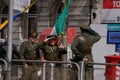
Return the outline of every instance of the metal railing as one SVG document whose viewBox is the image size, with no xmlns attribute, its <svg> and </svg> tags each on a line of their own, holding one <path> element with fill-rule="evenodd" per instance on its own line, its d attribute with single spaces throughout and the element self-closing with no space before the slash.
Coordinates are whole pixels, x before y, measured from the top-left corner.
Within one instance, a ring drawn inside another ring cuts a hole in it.
<svg viewBox="0 0 120 80">
<path fill-rule="evenodd" d="M 12 60 L 12 62 L 16 63 L 23 62 L 21 63 L 25 62 L 32 66 L 32 67 L 36 66 L 36 65 L 34 65 L 34 63 L 38 65 L 37 66 L 40 70 L 41 68 L 41 71 L 39 71 L 41 74 L 40 80 L 55 80 L 57 79 L 55 78 L 57 73 L 56 72 L 56 70 L 59 70 L 59 72 L 58 72 L 60 77 L 57 78 L 61 78 L 56 80 L 62 80 L 64 79 L 62 78 L 66 78 L 67 80 L 71 80 L 69 79 L 73 76 L 68 76 L 72 74 L 69 74 L 73 72 L 78 74 L 75 75 L 79 76 L 77 78 L 77 80 L 80 80 L 80 67 L 77 63 L 73 62 L 69 62 L 59 61 L 48 61 L 34 60 Z M 19 68 L 19 69 L 24 67 L 24 65 L 12 65 L 12 66 L 16 67 L 15 66 Z M 74 70 L 72 66 L 73 66 L 73 64 L 76 70 L 76 72 L 74 72 Z M 32 65 L 30 64 L 33 63 Z M 48 72 L 49 70 L 49 74 Z M 56 74 L 54 74 L 55 72 Z M 19 80 L 19 77 L 18 78 Z M 47 79 L 48 78 L 50 79 Z"/>
<path fill-rule="evenodd" d="M 12 60 L 11 65 L 11 70 L 10 68 L 11 75 L 11 79 L 9 80 L 22 80 L 23 74 L 22 76 L 23 72 L 23 69 L 24 65 L 20 63 L 27 62 L 29 64 L 30 62 L 30 66 L 32 66 L 33 69 L 35 65 L 31 65 L 32 62 L 33 63 L 37 64 L 37 69 L 38 67 L 37 72 L 38 80 L 63 80 L 64 77 L 64 80 L 86 80 L 85 76 L 87 75 L 83 74 L 85 70 L 86 69 L 90 67 L 86 67 L 84 66 L 89 64 L 95 66 L 93 67 L 94 73 L 94 80 L 120 80 L 120 64 L 106 63 L 100 63 L 84 62 L 82 61 L 78 64 L 74 62 L 70 62 L 56 61 L 49 61 L 33 60 Z M 7 69 L 7 63 L 4 59 L 0 59 L 0 63 L 2 61 L 4 64 L 4 68 L 0 68 L 0 69 L 4 69 L 5 70 L 1 71 L 0 70 L 0 74 L 4 74 L 3 73 L 3 71 L 9 71 Z M 54 70 L 58 70 L 59 76 L 60 77 L 55 77 L 57 73 L 55 73 L 56 71 Z M 7 80 L 2 77 L 0 77 L 0 80 Z M 1 75 L 3 76 L 5 75 Z"/>
</svg>

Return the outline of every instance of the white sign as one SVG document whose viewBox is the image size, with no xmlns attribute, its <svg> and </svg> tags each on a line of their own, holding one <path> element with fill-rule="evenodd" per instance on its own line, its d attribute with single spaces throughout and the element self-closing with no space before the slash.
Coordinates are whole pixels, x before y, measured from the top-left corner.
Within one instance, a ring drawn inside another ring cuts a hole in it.
<svg viewBox="0 0 120 80">
<path fill-rule="evenodd" d="M 120 23 L 120 0 L 103 0 L 102 14 L 101 12 L 102 15 L 101 16 L 101 23 Z"/>
<path fill-rule="evenodd" d="M 14 8 L 15 10 L 24 11 L 26 7 L 28 7 L 30 4 L 31 0 L 14 0 Z M 28 9 L 24 12 L 28 12 L 30 10 Z"/>
</svg>

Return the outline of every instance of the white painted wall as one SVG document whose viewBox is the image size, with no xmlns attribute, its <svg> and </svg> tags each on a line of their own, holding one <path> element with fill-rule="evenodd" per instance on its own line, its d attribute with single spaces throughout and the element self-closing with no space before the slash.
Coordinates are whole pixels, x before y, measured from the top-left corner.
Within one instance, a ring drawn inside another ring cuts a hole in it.
<svg viewBox="0 0 120 80">
<path fill-rule="evenodd" d="M 96 43 L 95 44 L 93 47 L 93 51 L 92 49 L 93 54 L 94 62 L 104 63 L 105 61 L 104 55 L 105 56 L 116 54 L 118 55 L 118 53 L 115 53 L 115 44 L 107 44 L 107 25 L 105 24 L 91 24 L 91 28 L 93 29 L 101 35 L 101 40 Z"/>
</svg>

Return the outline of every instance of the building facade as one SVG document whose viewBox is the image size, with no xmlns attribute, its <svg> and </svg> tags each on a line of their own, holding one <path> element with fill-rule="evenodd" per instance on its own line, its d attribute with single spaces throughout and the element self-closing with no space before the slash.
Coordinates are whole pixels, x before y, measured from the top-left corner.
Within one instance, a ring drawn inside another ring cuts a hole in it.
<svg viewBox="0 0 120 80">
<path fill-rule="evenodd" d="M 42 30 L 49 27 L 53 27 L 56 20 L 66 5 L 67 1 L 68 0 L 38 0 L 30 9 L 28 13 L 23 13 L 17 20 L 13 22 L 13 42 L 17 45 L 19 46 L 20 45 L 22 40 L 27 38 L 30 31 L 34 30 L 41 34 Z M 90 24 L 95 22 L 97 17 L 96 18 L 97 13 L 95 11 L 99 9 L 98 4 L 99 6 L 101 2 L 97 1 L 97 3 L 95 3 L 93 2 L 97 0 L 71 0 L 70 5 L 70 7 L 68 17 L 68 27 L 76 27 L 77 29 L 77 33 L 79 33 L 79 25 L 83 23 L 90 25 Z M 1 0 L 0 7 L 0 23 L 3 23 L 7 18 L 8 20 L 9 12 L 9 0 Z M 8 30 L 8 26 L 7 28 L 3 29 L 0 34 L 0 36 L 2 39 L 4 35 L 7 34 Z M 14 15 L 19 12 L 15 10 L 14 11 Z M 34 0 L 32 0 L 33 3 Z M 95 14 L 95 15 L 92 14 L 96 13 Z M 99 22 L 100 21 L 96 22 L 99 23 Z"/>
</svg>

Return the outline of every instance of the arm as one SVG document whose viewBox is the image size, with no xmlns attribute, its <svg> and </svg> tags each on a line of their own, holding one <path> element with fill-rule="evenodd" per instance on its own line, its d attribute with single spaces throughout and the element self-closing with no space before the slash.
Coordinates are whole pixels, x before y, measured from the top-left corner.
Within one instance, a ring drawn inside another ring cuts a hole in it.
<svg viewBox="0 0 120 80">
<path fill-rule="evenodd" d="M 62 54 L 67 54 L 67 49 L 63 44 L 60 40 L 59 45 L 57 45 L 58 47 L 59 53 Z"/>
<path fill-rule="evenodd" d="M 42 41 L 44 42 L 40 42 L 37 47 L 40 49 L 43 49 L 46 44 L 46 42 Z"/>
<path fill-rule="evenodd" d="M 78 38 L 75 38 L 71 46 L 72 52 L 76 55 L 74 56 L 78 56 L 82 58 L 85 56 L 78 50 L 80 43 L 77 42 L 79 42 Z"/>
<path fill-rule="evenodd" d="M 25 51 L 26 46 L 24 45 L 27 45 L 23 42 L 20 46 L 19 55 L 20 53 L 20 59 L 26 60 L 25 59 L 24 57 Z M 23 62 L 23 64 L 26 64 L 26 62 Z"/>
<path fill-rule="evenodd" d="M 51 38 L 46 38 L 45 40 L 39 43 L 37 47 L 40 49 L 43 49 L 49 42 Z"/>
<path fill-rule="evenodd" d="M 100 40 L 101 38 L 101 36 L 96 32 L 92 29 L 90 29 L 89 32 L 89 34 L 93 35 L 94 42 L 96 42 Z"/>
</svg>

